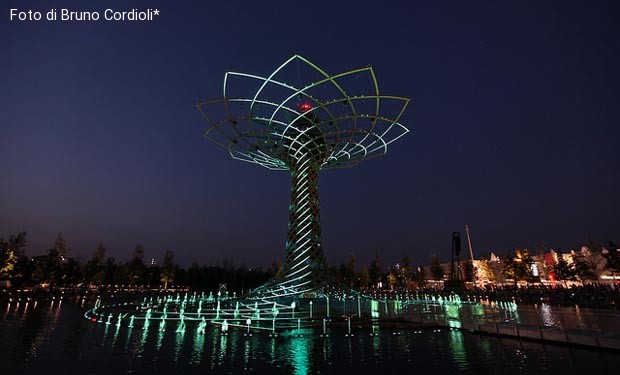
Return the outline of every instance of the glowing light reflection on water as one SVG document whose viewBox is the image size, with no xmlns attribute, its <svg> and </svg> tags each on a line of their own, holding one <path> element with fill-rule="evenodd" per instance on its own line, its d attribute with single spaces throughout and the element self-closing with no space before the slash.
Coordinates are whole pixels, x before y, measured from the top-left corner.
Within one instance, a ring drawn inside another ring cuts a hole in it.
<svg viewBox="0 0 620 375">
<path fill-rule="evenodd" d="M 543 303 L 540 307 L 540 314 L 542 321 L 545 326 L 556 326 L 558 325 L 558 321 L 557 321 L 550 305 L 545 303 Z"/>
<path fill-rule="evenodd" d="M 194 342 L 192 355 L 190 364 L 196 364 L 196 365 L 200 363 L 202 359 L 202 355 L 204 350 L 204 347 L 205 335 L 200 333 L 195 333 L 194 336 Z"/>
<path fill-rule="evenodd" d="M 291 343 L 288 347 L 289 351 L 288 355 L 292 360 L 292 364 L 296 375 L 297 374 L 306 374 L 310 372 L 312 363 L 310 355 L 313 351 L 313 345 L 312 336 L 293 337 Z"/>
<path fill-rule="evenodd" d="M 12 350 L 0 350 L 0 359 L 9 373 L 34 373 L 64 371 L 68 373 L 145 373 L 182 371 L 186 373 L 202 373 L 209 368 L 212 373 L 305 373 L 398 372 L 415 368 L 417 372 L 461 373 L 548 373 L 584 371 L 607 372 L 620 362 L 620 355 L 563 347 L 550 346 L 491 337 L 483 337 L 456 330 L 443 329 L 440 333 L 426 328 L 420 333 L 416 330 L 401 327 L 360 329 L 353 326 L 354 337 L 345 337 L 346 329 L 332 329 L 328 338 L 319 337 L 320 332 L 302 328 L 300 338 L 296 329 L 272 339 L 265 333 L 256 333 L 251 337 L 244 336 L 245 330 L 231 330 L 228 335 L 222 335 L 219 327 L 208 326 L 204 335 L 197 332 L 197 324 L 187 322 L 186 331 L 176 332 L 176 324 L 171 324 L 166 330 L 160 330 L 160 325 L 146 322 L 147 329 L 127 327 L 128 318 L 118 327 L 114 318 L 111 324 L 90 322 L 82 317 L 83 312 L 76 303 L 40 303 L 36 308 L 34 303 L 0 307 L 3 319 L 0 325 L 0 342 Z M 83 340 L 73 346 L 66 344 L 78 339 Z"/>
<path fill-rule="evenodd" d="M 457 366 L 459 370 L 466 370 L 469 366 L 468 359 L 464 343 L 463 336 L 463 332 L 455 330 L 450 330 L 449 334 L 450 336 L 450 345 L 453 359 Z"/>
</svg>

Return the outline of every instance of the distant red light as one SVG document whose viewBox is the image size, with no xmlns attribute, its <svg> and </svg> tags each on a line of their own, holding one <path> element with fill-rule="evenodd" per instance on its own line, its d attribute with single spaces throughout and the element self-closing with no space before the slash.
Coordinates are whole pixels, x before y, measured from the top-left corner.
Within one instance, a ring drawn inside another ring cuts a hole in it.
<svg viewBox="0 0 620 375">
<path fill-rule="evenodd" d="M 92 317 L 91 320 L 93 322 L 97 322 L 97 318 L 96 317 Z"/>
<path fill-rule="evenodd" d="M 312 109 L 313 108 L 311 104 L 307 103 L 302 103 L 298 105 L 298 109 L 302 112 L 306 112 Z"/>
</svg>

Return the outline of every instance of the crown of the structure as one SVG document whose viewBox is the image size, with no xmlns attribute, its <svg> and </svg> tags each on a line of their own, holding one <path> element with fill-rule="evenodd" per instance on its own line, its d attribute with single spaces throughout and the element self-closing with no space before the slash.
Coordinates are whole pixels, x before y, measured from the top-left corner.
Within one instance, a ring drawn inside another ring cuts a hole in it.
<svg viewBox="0 0 620 375">
<path fill-rule="evenodd" d="M 227 72 L 224 81 L 224 98 L 205 101 L 197 104 L 200 111 L 210 125 L 204 136 L 227 149 L 233 158 L 259 164 L 269 169 L 282 170 L 290 169 L 287 160 L 294 151 L 290 145 L 308 142 L 307 124 L 311 124 L 313 135 L 319 130 L 326 152 L 321 161 L 320 169 L 351 167 L 366 159 L 386 154 L 390 144 L 406 134 L 409 130 L 398 122 L 411 99 L 396 96 L 380 95 L 373 67 L 365 67 L 334 75 L 329 74 L 302 56 L 294 55 L 267 77 L 244 73 Z"/>
</svg>

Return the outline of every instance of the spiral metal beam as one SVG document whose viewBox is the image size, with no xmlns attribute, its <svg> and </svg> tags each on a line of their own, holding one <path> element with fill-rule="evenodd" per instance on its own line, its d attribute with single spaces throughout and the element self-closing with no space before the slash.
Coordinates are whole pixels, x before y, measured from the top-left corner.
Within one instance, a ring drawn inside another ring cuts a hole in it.
<svg viewBox="0 0 620 375">
<path fill-rule="evenodd" d="M 322 251 L 318 189 L 318 175 L 321 170 L 350 167 L 366 159 L 387 154 L 388 146 L 409 131 L 399 121 L 410 100 L 404 97 L 381 95 L 372 66 L 330 75 L 302 56 L 294 55 L 267 77 L 227 71 L 224 81 L 224 97 L 197 103 L 198 108 L 210 126 L 204 136 L 225 148 L 233 158 L 258 164 L 273 170 L 289 170 L 292 177 L 291 198 L 285 260 L 281 270 L 271 281 L 255 291 L 254 295 L 263 298 L 271 298 L 302 295 L 319 291 L 326 284 L 326 263 Z M 305 68 L 309 76 L 316 76 L 314 80 L 302 80 L 301 84 L 290 84 L 281 79 L 291 67 Z M 234 94 L 239 88 L 243 92 L 254 89 L 252 97 Z"/>
</svg>

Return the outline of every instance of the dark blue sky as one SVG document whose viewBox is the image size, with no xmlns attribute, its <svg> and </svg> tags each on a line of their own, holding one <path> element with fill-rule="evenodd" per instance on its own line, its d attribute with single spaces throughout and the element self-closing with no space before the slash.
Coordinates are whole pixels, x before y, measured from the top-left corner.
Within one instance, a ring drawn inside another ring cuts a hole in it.
<svg viewBox="0 0 620 375">
<path fill-rule="evenodd" d="M 108 255 L 127 260 L 136 244 L 143 243 L 147 256 L 161 257 L 165 249 L 173 250 L 179 263 L 214 263 L 225 259 L 264 266 L 283 258 L 290 184 L 287 172 L 275 172 L 230 159 L 225 151 L 201 137 L 207 126 L 194 106 L 197 101 L 221 96 L 223 76 L 226 69 L 266 75 L 294 53 L 301 54 L 333 73 L 373 64 L 383 93 L 412 97 L 412 103 L 401 121 L 413 131 L 394 145 L 386 157 L 366 161 L 353 169 L 325 171 L 320 180 L 321 208 L 325 253 L 332 264 L 353 254 L 364 264 L 377 251 L 387 263 L 406 255 L 426 264 L 432 252 L 449 257 L 451 232 L 471 224 L 475 253 L 506 252 L 516 247 L 532 247 L 538 243 L 561 248 L 576 247 L 586 239 L 620 241 L 620 104 L 620 8 L 616 1 L 579 2 L 549 1 L 478 2 L 474 1 L 326 2 L 158 1 L 40 1 L 28 0 L 2 2 L 0 63 L 4 74 L 0 89 L 0 237 L 25 229 L 29 235 L 29 254 L 43 253 L 62 231 L 76 257 L 89 258 L 99 241 L 108 248 Z M 9 22 L 9 8 L 46 11 L 52 7 L 79 10 L 158 8 L 162 14 L 151 22 Z"/>
</svg>

